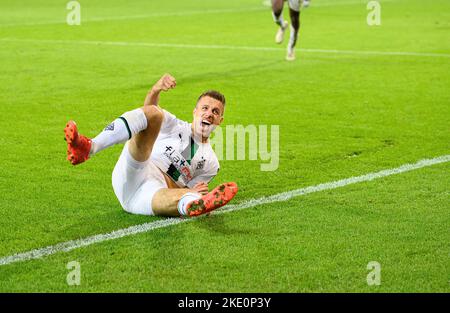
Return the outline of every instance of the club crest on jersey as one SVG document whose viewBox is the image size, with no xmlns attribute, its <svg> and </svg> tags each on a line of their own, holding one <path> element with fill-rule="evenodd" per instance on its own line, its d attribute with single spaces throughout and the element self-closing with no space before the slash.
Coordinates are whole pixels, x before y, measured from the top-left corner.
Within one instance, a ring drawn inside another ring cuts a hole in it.
<svg viewBox="0 0 450 313">
<path fill-rule="evenodd" d="M 203 159 L 199 161 L 196 166 L 196 170 L 200 170 L 203 169 L 205 164 L 206 160 L 202 158 Z"/>
<path fill-rule="evenodd" d="M 114 131 L 114 122 L 111 123 L 107 126 L 106 126 L 104 130 L 107 131 Z"/>
</svg>

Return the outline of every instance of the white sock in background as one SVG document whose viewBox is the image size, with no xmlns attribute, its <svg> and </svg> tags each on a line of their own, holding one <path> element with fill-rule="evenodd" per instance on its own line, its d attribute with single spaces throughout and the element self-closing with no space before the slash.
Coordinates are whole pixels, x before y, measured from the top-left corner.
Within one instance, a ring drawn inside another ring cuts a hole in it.
<svg viewBox="0 0 450 313">
<path fill-rule="evenodd" d="M 296 30 L 294 29 L 291 24 L 290 29 L 290 37 L 288 45 L 288 52 L 291 52 L 294 48 L 296 44 L 298 36 L 298 31 L 294 31 Z"/>
<path fill-rule="evenodd" d="M 197 193 L 187 193 L 183 195 L 179 201 L 177 206 L 178 208 L 178 212 L 179 212 L 181 216 L 188 216 L 186 208 L 189 203 L 193 201 L 201 198 L 201 195 Z"/>
<path fill-rule="evenodd" d="M 120 117 L 115 120 L 110 124 L 98 135 L 92 140 L 92 144 L 91 148 L 90 155 L 91 156 L 115 144 L 123 143 L 130 139 L 134 135 L 147 128 L 147 120 L 144 111 L 140 108 L 134 110 L 126 112 Z"/>
</svg>

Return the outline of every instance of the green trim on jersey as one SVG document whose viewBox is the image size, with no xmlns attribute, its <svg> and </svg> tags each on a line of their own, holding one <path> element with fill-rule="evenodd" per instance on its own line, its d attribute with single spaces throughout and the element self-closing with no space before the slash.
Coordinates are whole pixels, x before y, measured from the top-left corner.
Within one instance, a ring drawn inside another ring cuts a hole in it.
<svg viewBox="0 0 450 313">
<path fill-rule="evenodd" d="M 130 138 L 131 140 L 132 134 L 127 121 L 124 117 L 120 116 L 119 119 L 121 119 L 124 123 L 128 132 L 129 136 L 129 140 Z"/>
<path fill-rule="evenodd" d="M 166 173 L 176 182 L 177 182 L 181 174 L 180 173 L 173 165 L 174 164 L 171 164 L 168 169 Z"/>
<path fill-rule="evenodd" d="M 190 147 L 191 145 L 190 157 L 187 161 L 189 165 L 191 165 L 191 161 L 193 158 L 198 149 L 199 145 L 195 143 L 195 142 L 191 136 L 191 142 Z"/>
</svg>

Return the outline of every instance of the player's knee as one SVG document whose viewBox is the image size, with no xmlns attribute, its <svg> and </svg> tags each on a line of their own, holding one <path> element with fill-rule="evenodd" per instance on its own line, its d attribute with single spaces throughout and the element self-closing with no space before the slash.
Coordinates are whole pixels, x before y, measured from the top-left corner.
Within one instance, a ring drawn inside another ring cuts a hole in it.
<svg viewBox="0 0 450 313">
<path fill-rule="evenodd" d="M 160 108 L 156 106 L 152 105 L 148 106 L 145 106 L 143 109 L 147 119 L 149 125 L 161 125 L 163 121 L 164 115 L 164 114 Z"/>
<path fill-rule="evenodd" d="M 274 16 L 278 19 L 282 13 L 282 9 L 277 9 L 279 10 L 273 10 L 273 12 Z"/>
</svg>

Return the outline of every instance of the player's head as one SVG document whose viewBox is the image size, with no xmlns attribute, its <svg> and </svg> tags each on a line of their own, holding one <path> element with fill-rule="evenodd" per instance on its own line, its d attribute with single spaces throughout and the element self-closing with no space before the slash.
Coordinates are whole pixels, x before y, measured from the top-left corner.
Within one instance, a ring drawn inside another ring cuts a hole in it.
<svg viewBox="0 0 450 313">
<path fill-rule="evenodd" d="M 219 92 L 214 90 L 210 90 L 201 94 L 198 99 L 195 107 L 193 113 L 193 123 L 194 135 L 199 136 L 203 138 L 208 138 L 215 127 L 221 124 L 223 120 L 224 111 L 225 107 L 225 96 Z"/>
</svg>

